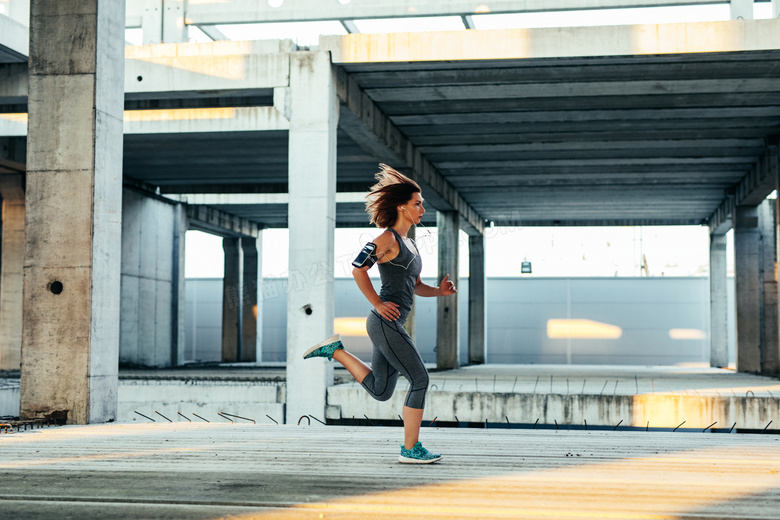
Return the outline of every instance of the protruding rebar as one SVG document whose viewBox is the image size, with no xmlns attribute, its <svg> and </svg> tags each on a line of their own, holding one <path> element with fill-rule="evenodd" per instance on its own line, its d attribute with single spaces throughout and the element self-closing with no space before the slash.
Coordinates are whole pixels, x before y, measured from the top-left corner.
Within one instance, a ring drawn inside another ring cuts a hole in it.
<svg viewBox="0 0 780 520">
<path fill-rule="evenodd" d="M 673 429 L 673 432 L 677 430 L 679 428 L 684 424 L 685 424 L 686 421 L 681 422 L 678 426 Z"/>
<path fill-rule="evenodd" d="M 603 386 L 601 391 L 599 395 L 602 395 L 604 390 L 606 387 L 608 383 L 608 379 L 606 382 L 605 380 L 604 386 Z"/>
<path fill-rule="evenodd" d="M 534 388 L 533 393 L 537 392 L 536 391 L 536 389 L 540 378 L 538 375 Z"/>
<path fill-rule="evenodd" d="M 231 418 L 226 416 L 226 415 L 221 412 L 217 412 L 219 416 L 225 418 L 231 422 L 231 424 L 234 424 L 234 422 Z"/>
<path fill-rule="evenodd" d="M 304 415 L 299 418 L 297 425 L 300 425 L 302 420 L 302 419 L 306 418 L 310 427 L 311 423 L 311 419 L 306 415 Z"/>
<path fill-rule="evenodd" d="M 514 393 L 515 387 L 518 379 L 517 375 L 516 377 L 512 388 L 512 393 Z"/>
<path fill-rule="evenodd" d="M 509 421 L 508 416 L 505 416 L 506 421 L 508 426 L 508 429 L 511 429 L 511 425 Z"/>
<path fill-rule="evenodd" d="M 157 422 L 155 420 L 137 411 L 135 411 L 133 412 L 153 422 Z"/>
<path fill-rule="evenodd" d="M 211 422 L 195 413 L 191 414 L 193 415 L 204 421 L 208 423 L 210 423 Z"/>
<path fill-rule="evenodd" d="M 621 423 L 622 425 L 623 419 L 621 419 L 617 425 L 613 428 L 613 432 L 614 431 L 620 426 Z"/>
<path fill-rule="evenodd" d="M 430 427 L 434 424 L 438 417 L 436 416 L 429 424 L 428 426 Z"/>
<path fill-rule="evenodd" d="M 717 424 L 717 421 L 713 423 L 707 427 L 703 429 L 703 432 L 705 432 L 709 429 L 716 424 Z"/>
<path fill-rule="evenodd" d="M 729 431 L 729 433 L 731 433 L 736 425 L 736 423 L 735 421 Z"/>
<path fill-rule="evenodd" d="M 766 431 L 770 425 L 771 425 L 773 421 L 771 419 L 767 425 L 766 425 L 762 431 Z"/>
<path fill-rule="evenodd" d="M 317 417 L 310 414 L 309 413 L 309 417 L 310 417 L 318 422 L 323 425 L 327 425 L 326 423 L 318 419 Z"/>
<path fill-rule="evenodd" d="M 170 422 L 174 422 L 162 414 L 155 410 L 154 412 L 158 415 L 164 418 Z"/>
<path fill-rule="evenodd" d="M 192 422 L 189 418 L 177 411 L 177 414 L 189 421 L 190 423 Z"/>
<path fill-rule="evenodd" d="M 238 418 L 244 420 L 253 422 L 253 424 L 256 424 L 256 421 L 250 418 L 248 418 L 224 412 L 221 412 L 223 415 Z"/>
<path fill-rule="evenodd" d="M 538 417 L 534 424 L 533 429 L 535 429 L 538 422 L 539 422 L 539 418 Z"/>
<path fill-rule="evenodd" d="M 266 413 L 266 417 L 273 421 L 274 423 L 278 425 L 279 423 L 277 421 L 267 414 Z"/>
</svg>

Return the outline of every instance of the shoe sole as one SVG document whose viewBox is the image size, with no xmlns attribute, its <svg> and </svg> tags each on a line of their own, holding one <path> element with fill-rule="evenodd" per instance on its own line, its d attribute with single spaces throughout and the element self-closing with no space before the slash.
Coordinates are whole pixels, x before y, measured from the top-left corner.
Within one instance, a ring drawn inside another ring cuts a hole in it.
<svg viewBox="0 0 780 520">
<path fill-rule="evenodd" d="M 409 464 L 427 464 L 436 462 L 442 459 L 442 455 L 437 458 L 424 460 L 420 459 L 408 458 L 403 456 L 399 456 L 399 462 Z"/>
<path fill-rule="evenodd" d="M 341 340 L 341 334 L 337 334 L 315 345 L 307 350 L 303 355 L 304 358 L 319 348 L 329 344 L 334 343 Z"/>
</svg>

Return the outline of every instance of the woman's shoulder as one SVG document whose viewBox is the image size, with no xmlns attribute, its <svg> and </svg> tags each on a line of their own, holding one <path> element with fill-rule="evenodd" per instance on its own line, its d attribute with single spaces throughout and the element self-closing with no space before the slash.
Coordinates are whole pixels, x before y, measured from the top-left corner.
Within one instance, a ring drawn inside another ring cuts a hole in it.
<svg viewBox="0 0 780 520">
<path fill-rule="evenodd" d="M 392 245 L 397 241 L 394 235 L 388 228 L 384 232 L 379 235 L 374 239 L 374 243 L 379 247 L 384 246 L 388 246 Z"/>
</svg>

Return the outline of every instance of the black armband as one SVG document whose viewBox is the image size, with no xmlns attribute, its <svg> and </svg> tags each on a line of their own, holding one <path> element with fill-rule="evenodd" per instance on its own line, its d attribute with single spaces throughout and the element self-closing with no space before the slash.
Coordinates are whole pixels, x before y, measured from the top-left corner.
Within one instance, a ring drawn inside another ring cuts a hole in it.
<svg viewBox="0 0 780 520">
<path fill-rule="evenodd" d="M 376 263 L 377 259 L 375 252 L 377 247 L 375 243 L 369 242 L 364 247 L 356 258 L 352 263 L 353 266 L 358 268 L 365 267 L 371 267 Z"/>
</svg>

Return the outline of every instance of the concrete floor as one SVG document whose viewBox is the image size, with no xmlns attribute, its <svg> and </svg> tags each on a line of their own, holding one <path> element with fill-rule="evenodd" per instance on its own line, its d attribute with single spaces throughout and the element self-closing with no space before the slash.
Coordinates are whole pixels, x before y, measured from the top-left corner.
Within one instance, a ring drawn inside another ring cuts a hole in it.
<svg viewBox="0 0 780 520">
<path fill-rule="evenodd" d="M 402 432 L 399 428 L 353 428 L 329 426 L 266 426 L 247 424 L 170 423 L 69 426 L 0 435 L 0 510 L 2 518 L 114 519 L 123 518 L 165 519 L 366 518 L 622 518 L 639 519 L 686 518 L 777 519 L 780 511 L 780 435 L 525 430 L 423 429 L 423 443 L 445 455 L 441 463 L 425 466 L 400 465 L 395 461 Z"/>
</svg>

